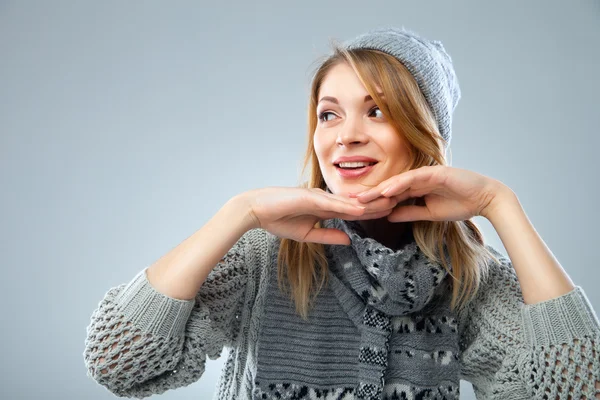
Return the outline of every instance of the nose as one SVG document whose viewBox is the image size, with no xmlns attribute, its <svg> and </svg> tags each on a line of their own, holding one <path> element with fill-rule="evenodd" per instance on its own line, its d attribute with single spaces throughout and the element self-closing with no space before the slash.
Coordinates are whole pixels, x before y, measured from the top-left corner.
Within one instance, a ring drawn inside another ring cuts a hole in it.
<svg viewBox="0 0 600 400">
<path fill-rule="evenodd" d="M 359 121 L 354 121 L 351 119 L 347 119 L 344 124 L 340 129 L 337 136 L 336 141 L 337 146 L 347 146 L 355 144 L 363 144 L 368 141 L 368 137 L 366 134 L 362 125 Z"/>
</svg>

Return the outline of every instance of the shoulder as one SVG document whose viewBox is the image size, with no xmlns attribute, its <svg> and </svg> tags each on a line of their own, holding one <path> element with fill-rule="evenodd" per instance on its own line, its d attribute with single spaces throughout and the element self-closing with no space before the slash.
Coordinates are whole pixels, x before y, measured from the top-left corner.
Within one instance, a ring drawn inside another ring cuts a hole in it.
<svg viewBox="0 0 600 400">
<path fill-rule="evenodd" d="M 493 246 L 486 244 L 485 247 L 495 259 L 489 260 L 486 266 L 481 266 L 481 274 L 478 290 L 462 313 L 460 319 L 466 323 L 468 321 L 471 326 L 476 321 L 483 323 L 486 321 L 508 319 L 512 321 L 515 319 L 523 306 L 523 296 L 520 283 L 510 258 Z"/>
<path fill-rule="evenodd" d="M 505 282 L 513 286 L 518 286 L 520 288 L 518 279 L 510 258 L 491 245 L 485 243 L 485 247 L 496 259 L 488 263 L 488 274 L 482 278 L 481 282 L 484 286 L 495 285 L 501 282 Z"/>
<path fill-rule="evenodd" d="M 482 269 L 479 287 L 470 304 L 472 309 L 479 310 L 490 308 L 498 310 L 507 306 L 511 308 L 520 308 L 523 303 L 523 299 L 520 284 L 515 270 L 509 257 L 491 245 L 485 243 L 485 247 L 495 259 L 489 260 L 486 267 Z"/>
<path fill-rule="evenodd" d="M 496 259 L 490 261 L 483 271 L 478 289 L 476 294 L 465 308 L 459 315 L 460 330 L 467 335 L 473 334 L 481 329 L 502 330 L 501 336 L 517 336 L 515 331 L 519 328 L 520 314 L 524 304 L 520 283 L 509 256 L 505 255 L 492 246 L 486 244 L 485 246 Z"/>
<path fill-rule="evenodd" d="M 513 301 L 519 303 L 523 302 L 522 294 L 520 284 L 517 275 L 510 258 L 491 245 L 486 244 L 485 247 L 496 259 L 489 262 L 486 270 L 482 277 L 480 284 L 480 290 L 477 297 L 482 297 L 499 296 Z"/>
</svg>

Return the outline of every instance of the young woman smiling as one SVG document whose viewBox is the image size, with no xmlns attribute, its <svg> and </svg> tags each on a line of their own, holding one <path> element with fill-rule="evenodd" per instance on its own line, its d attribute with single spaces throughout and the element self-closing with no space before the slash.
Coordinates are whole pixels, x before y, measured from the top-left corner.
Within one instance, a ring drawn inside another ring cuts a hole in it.
<svg viewBox="0 0 600 400">
<path fill-rule="evenodd" d="M 308 141 L 305 163 L 310 175 L 304 187 L 268 187 L 244 192 L 230 199 L 205 226 L 129 281 L 109 290 L 91 317 L 84 355 L 90 376 L 118 396 L 145 397 L 196 382 L 203 374 L 206 357 L 217 358 L 225 347 L 230 349 L 215 398 L 223 399 L 458 399 L 460 379 L 471 382 L 478 397 L 511 399 L 600 398 L 600 324 L 582 288 L 574 284 L 531 225 L 512 189 L 496 179 L 447 165 L 446 153 L 451 137 L 452 114 L 461 95 L 450 57 L 440 41 L 431 41 L 405 29 L 375 29 L 334 48 L 333 54 L 321 63 L 314 76 L 309 100 Z M 508 251 L 507 257 L 485 243 L 472 218 L 477 216 L 488 218 Z"/>
</svg>

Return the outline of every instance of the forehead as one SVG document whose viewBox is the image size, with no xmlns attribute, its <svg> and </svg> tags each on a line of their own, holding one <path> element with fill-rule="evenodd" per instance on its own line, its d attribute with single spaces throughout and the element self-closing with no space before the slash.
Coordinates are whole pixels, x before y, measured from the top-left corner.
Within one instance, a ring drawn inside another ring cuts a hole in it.
<svg viewBox="0 0 600 400">
<path fill-rule="evenodd" d="M 330 69 L 323 79 L 320 86 L 318 94 L 319 99 L 323 96 L 333 96 L 337 98 L 350 97 L 359 97 L 363 98 L 368 92 L 352 68 L 347 63 L 339 63 Z M 377 85 L 377 89 L 380 90 L 380 89 Z"/>
</svg>

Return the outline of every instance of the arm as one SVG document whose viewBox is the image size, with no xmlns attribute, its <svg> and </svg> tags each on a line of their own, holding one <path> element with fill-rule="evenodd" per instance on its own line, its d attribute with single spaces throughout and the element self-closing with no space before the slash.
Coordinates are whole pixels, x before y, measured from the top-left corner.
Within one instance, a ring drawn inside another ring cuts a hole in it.
<svg viewBox="0 0 600 400">
<path fill-rule="evenodd" d="M 150 283 L 160 292 L 168 296 L 178 299 L 193 299 L 198 292 L 201 286 L 212 269 L 223 256 L 239 239 L 244 233 L 253 228 L 253 222 L 249 215 L 250 208 L 242 194 L 233 198 L 211 219 L 199 230 L 165 255 L 147 269 L 147 276 Z"/>
<path fill-rule="evenodd" d="M 239 306 L 243 300 L 247 273 L 245 255 L 253 245 L 259 244 L 257 230 L 248 230 L 245 234 L 246 224 L 244 202 L 234 198 L 229 202 L 201 229 L 150 267 L 142 271 L 129 283 L 110 289 L 93 314 L 89 325 L 84 356 L 89 376 L 118 396 L 149 396 L 173 388 L 187 385 L 199 379 L 203 372 L 206 356 L 217 358 L 224 346 L 230 344 L 237 331 Z"/>
<path fill-rule="evenodd" d="M 463 327 L 464 373 L 478 391 L 489 396 L 517 398 L 564 398 L 585 395 L 587 399 L 600 398 L 600 351 L 600 323 L 582 288 L 574 285 L 531 225 L 513 192 L 503 185 L 486 215 L 497 231 L 511 259 L 508 259 L 489 247 L 502 260 L 501 265 L 494 265 L 490 279 L 471 309 Z"/>
</svg>

